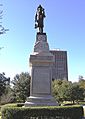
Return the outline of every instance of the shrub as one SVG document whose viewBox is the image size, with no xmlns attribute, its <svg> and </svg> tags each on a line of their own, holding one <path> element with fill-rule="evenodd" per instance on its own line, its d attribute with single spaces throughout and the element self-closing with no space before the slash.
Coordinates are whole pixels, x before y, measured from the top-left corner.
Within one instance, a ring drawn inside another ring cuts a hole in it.
<svg viewBox="0 0 85 119">
<path fill-rule="evenodd" d="M 54 119 L 58 119 L 62 118 L 67 119 L 67 118 L 72 119 L 82 119 L 83 115 L 83 108 L 80 106 L 64 106 L 66 107 L 62 106 L 54 106 L 44 107 L 46 106 L 40 107 L 19 107 L 15 106 L 15 107 L 10 106 L 6 107 L 8 106 L 3 106 L 1 110 L 2 112 L 2 119 L 33 119 L 34 116 L 35 118 L 36 119 L 50 119 L 50 118 Z"/>
</svg>

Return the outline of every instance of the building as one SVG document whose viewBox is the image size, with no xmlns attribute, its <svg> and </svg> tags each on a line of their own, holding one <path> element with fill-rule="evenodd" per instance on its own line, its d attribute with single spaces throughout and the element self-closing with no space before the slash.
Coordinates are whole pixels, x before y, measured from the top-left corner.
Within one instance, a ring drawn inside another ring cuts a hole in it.
<svg viewBox="0 0 85 119">
<path fill-rule="evenodd" d="M 54 64 L 52 70 L 52 78 L 55 79 L 60 79 L 64 80 L 62 79 L 68 80 L 68 72 L 67 59 L 67 51 L 62 51 L 58 49 L 59 50 L 50 50 L 50 51 L 54 56 Z"/>
</svg>

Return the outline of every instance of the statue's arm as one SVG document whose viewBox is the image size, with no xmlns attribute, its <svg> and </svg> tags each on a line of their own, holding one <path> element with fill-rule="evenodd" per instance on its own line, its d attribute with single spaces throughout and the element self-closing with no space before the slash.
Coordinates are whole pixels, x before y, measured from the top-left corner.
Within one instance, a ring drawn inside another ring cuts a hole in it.
<svg viewBox="0 0 85 119">
<path fill-rule="evenodd" d="M 43 10 L 43 17 L 46 17 L 45 14 L 44 8 Z"/>
<path fill-rule="evenodd" d="M 37 14 L 36 12 L 35 18 L 35 22 L 37 22 Z"/>
</svg>

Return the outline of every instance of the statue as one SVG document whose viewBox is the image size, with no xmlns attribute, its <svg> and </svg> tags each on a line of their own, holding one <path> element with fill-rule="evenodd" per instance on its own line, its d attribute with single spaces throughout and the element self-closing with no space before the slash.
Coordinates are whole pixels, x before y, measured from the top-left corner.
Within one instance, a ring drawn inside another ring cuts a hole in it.
<svg viewBox="0 0 85 119">
<path fill-rule="evenodd" d="M 43 23 L 45 16 L 46 18 L 44 9 L 40 4 L 37 9 L 37 11 L 35 17 L 35 28 L 38 28 L 39 26 L 39 32 L 42 33 L 43 33 L 43 29 L 44 25 Z"/>
</svg>

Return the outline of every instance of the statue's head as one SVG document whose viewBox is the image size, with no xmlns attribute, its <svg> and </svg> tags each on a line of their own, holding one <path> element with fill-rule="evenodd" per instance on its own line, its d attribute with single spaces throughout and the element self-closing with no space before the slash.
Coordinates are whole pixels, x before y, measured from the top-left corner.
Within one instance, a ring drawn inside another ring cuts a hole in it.
<svg viewBox="0 0 85 119">
<path fill-rule="evenodd" d="M 43 9 L 41 5 L 39 5 L 37 9 L 38 11 L 42 11 L 42 9 Z"/>
<path fill-rule="evenodd" d="M 42 8 L 41 4 L 40 6 L 39 4 L 38 8 Z"/>
</svg>

